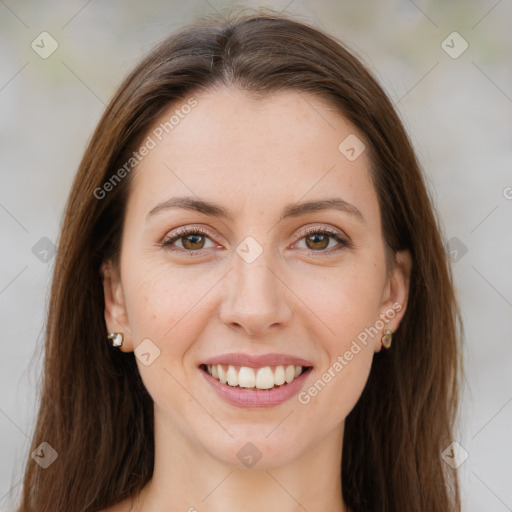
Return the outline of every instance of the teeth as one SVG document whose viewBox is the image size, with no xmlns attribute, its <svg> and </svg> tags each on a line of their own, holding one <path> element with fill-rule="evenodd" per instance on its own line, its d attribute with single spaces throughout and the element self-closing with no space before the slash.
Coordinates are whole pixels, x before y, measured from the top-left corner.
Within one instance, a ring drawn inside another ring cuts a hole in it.
<svg viewBox="0 0 512 512">
<path fill-rule="evenodd" d="M 277 366 L 274 371 L 268 366 L 256 369 L 242 366 L 237 368 L 232 365 L 228 366 L 226 372 L 221 364 L 215 365 L 207 365 L 207 370 L 210 375 L 224 384 L 234 387 L 238 386 L 242 388 L 272 389 L 275 385 L 279 386 L 285 383 L 290 383 L 302 374 L 303 370 L 302 366 L 287 365 L 286 367 L 282 365 Z"/>
<path fill-rule="evenodd" d="M 295 376 L 295 369 L 293 365 L 290 365 L 286 367 L 285 375 L 285 379 L 287 383 L 288 383 L 292 382 Z"/>
<path fill-rule="evenodd" d="M 228 367 L 227 376 L 227 381 L 228 385 L 233 386 L 237 386 L 238 384 L 238 377 L 236 369 L 232 366 L 231 365 Z"/>
<path fill-rule="evenodd" d="M 285 371 L 283 367 L 284 366 L 278 366 L 275 371 L 275 383 L 276 385 L 280 385 L 284 384 L 285 380 Z M 301 367 L 296 367 L 299 368 Z"/>
<path fill-rule="evenodd" d="M 218 373 L 218 377 L 221 383 L 224 384 L 227 382 L 227 378 L 226 374 L 221 365 L 216 365 L 217 367 Z"/>
<path fill-rule="evenodd" d="M 269 389 L 273 388 L 275 383 L 274 374 L 271 369 L 271 368 L 267 366 L 257 370 L 256 379 L 256 388 L 261 389 Z"/>
<path fill-rule="evenodd" d="M 245 388 L 251 388 L 255 387 L 257 381 L 257 377 L 256 377 L 253 369 L 248 367 L 241 367 L 238 376 L 238 386 Z"/>
</svg>

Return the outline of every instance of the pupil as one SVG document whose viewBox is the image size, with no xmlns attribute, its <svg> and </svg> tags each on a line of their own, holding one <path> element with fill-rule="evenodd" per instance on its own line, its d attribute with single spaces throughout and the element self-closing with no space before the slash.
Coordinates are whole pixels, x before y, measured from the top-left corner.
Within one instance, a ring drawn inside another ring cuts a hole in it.
<svg viewBox="0 0 512 512">
<path fill-rule="evenodd" d="M 195 235 L 191 234 L 193 235 L 188 235 L 185 240 L 186 240 L 186 244 L 190 243 L 191 245 L 195 245 L 199 243 L 201 243 L 197 241 L 202 238 L 202 235 Z M 192 248 L 196 248 L 198 247 L 194 247 Z"/>
<path fill-rule="evenodd" d="M 309 241 L 314 240 L 313 243 L 314 244 L 322 243 L 321 247 L 313 247 L 319 249 L 317 248 L 324 249 L 328 244 L 328 239 L 329 237 L 325 235 L 313 234 L 315 235 L 310 235 L 309 240 L 308 238 Z"/>
</svg>

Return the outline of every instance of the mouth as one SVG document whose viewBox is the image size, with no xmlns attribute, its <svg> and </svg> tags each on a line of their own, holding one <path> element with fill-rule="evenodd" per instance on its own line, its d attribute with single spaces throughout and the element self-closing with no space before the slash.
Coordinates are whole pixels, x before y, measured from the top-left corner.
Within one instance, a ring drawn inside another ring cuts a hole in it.
<svg viewBox="0 0 512 512">
<path fill-rule="evenodd" d="M 293 382 L 312 370 L 313 366 L 287 365 L 270 365 L 258 367 L 242 366 L 219 364 L 202 364 L 198 367 L 222 385 L 240 390 L 265 390 L 270 391 L 281 388 L 285 388 Z"/>
</svg>

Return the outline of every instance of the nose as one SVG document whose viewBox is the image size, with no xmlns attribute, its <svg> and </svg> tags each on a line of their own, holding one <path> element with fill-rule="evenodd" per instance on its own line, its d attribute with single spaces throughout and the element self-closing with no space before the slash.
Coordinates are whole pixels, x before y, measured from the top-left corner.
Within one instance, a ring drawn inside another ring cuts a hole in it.
<svg viewBox="0 0 512 512">
<path fill-rule="evenodd" d="M 232 270 L 227 274 L 224 284 L 224 299 L 221 306 L 220 315 L 221 320 L 231 328 L 252 336 L 263 336 L 271 334 L 289 324 L 292 314 L 291 293 L 279 272 L 270 268 L 270 259 L 264 251 L 254 262 L 248 263 L 236 255 Z"/>
</svg>

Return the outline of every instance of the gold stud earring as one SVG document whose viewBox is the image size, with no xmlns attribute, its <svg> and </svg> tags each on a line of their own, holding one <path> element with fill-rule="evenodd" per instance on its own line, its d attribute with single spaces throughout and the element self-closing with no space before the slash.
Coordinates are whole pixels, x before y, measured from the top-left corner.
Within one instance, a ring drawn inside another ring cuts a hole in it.
<svg viewBox="0 0 512 512">
<path fill-rule="evenodd" d="M 107 338 L 110 340 L 110 344 L 114 347 L 118 348 L 122 347 L 124 341 L 124 337 L 123 333 L 117 332 L 113 333 L 108 334 Z"/>
<path fill-rule="evenodd" d="M 386 328 L 383 332 L 383 337 L 382 335 L 381 342 L 383 348 L 389 349 L 391 345 L 392 341 L 393 334 L 392 330 Z"/>
</svg>

